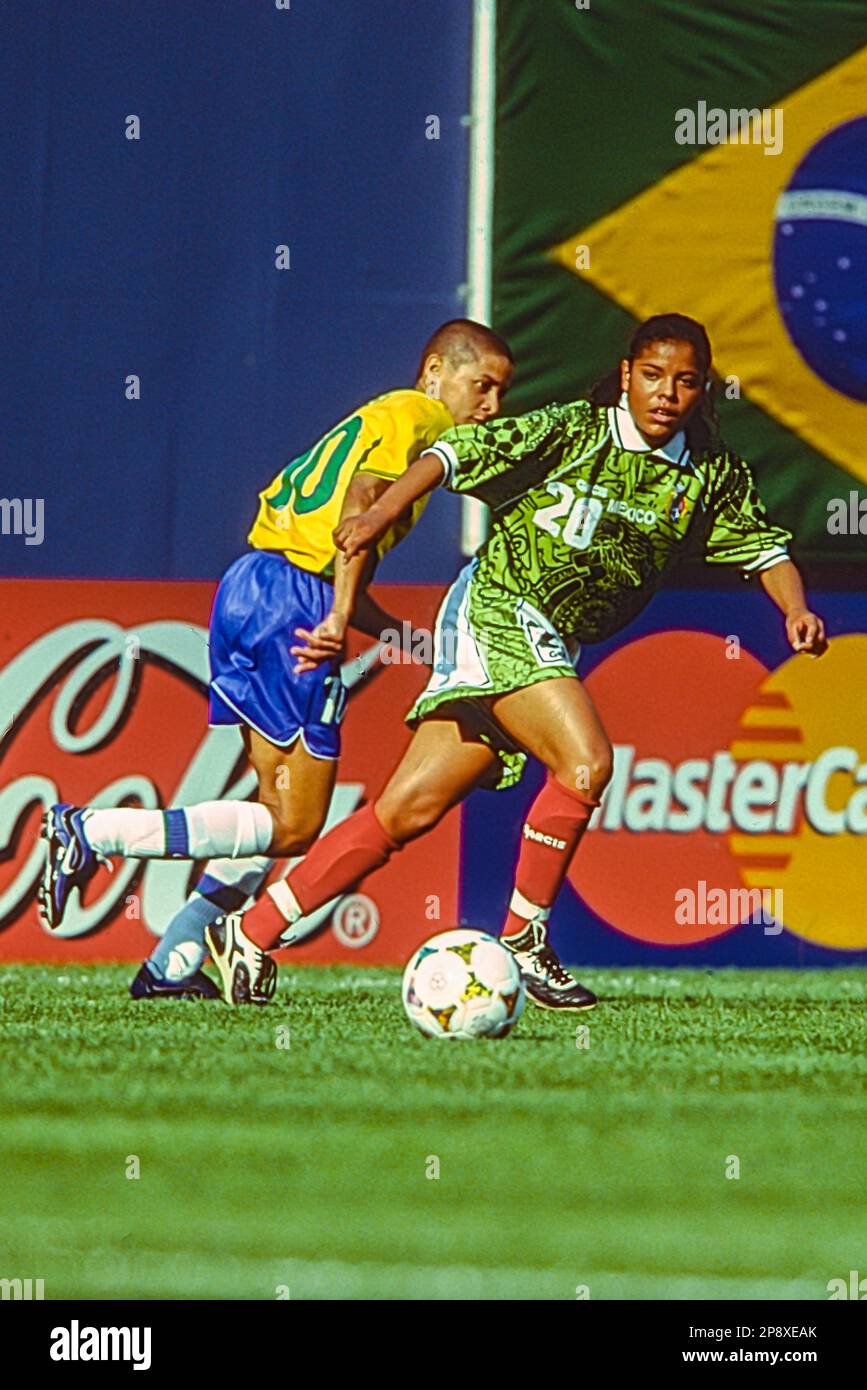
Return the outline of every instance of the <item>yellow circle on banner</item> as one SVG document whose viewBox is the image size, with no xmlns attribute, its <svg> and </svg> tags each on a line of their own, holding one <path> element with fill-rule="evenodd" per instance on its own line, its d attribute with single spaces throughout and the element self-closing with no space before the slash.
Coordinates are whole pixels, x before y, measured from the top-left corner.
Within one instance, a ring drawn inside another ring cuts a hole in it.
<svg viewBox="0 0 867 1390">
<path fill-rule="evenodd" d="M 764 679 L 755 702 L 744 712 L 739 736 L 731 745 L 731 754 L 739 763 L 762 759 L 779 767 L 780 788 L 772 831 L 762 835 L 730 834 L 728 844 L 747 888 L 767 883 L 769 869 L 783 896 L 779 916 L 789 931 L 813 943 L 837 949 L 855 949 L 867 947 L 867 895 L 864 890 L 867 853 L 867 635 L 850 635 L 833 639 L 827 654 L 818 660 L 796 654 Z"/>
</svg>

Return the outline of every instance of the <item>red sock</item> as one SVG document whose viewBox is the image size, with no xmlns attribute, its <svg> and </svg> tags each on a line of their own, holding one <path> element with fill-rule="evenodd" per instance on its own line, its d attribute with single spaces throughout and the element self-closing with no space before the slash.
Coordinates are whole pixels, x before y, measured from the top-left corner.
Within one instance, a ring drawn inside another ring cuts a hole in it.
<svg viewBox="0 0 867 1390">
<path fill-rule="evenodd" d="M 565 877 L 571 860 L 594 809 L 600 803 L 587 793 L 571 789 L 550 776 L 532 805 L 523 827 L 523 836 L 515 878 L 515 887 L 508 914 L 501 935 L 508 936 L 520 934 L 531 920 L 545 921 Z"/>
<path fill-rule="evenodd" d="M 282 882 L 272 885 L 244 918 L 243 930 L 247 937 L 265 950 L 275 945 L 293 917 L 307 915 L 385 864 L 393 853 L 402 847 L 385 832 L 377 817 L 372 803 L 368 803 L 317 841 L 300 864 Z"/>
</svg>

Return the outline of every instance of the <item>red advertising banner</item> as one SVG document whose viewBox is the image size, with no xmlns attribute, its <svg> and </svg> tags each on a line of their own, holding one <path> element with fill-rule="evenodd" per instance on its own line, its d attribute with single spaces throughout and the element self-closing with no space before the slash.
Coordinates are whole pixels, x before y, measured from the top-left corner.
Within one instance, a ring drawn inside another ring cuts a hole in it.
<svg viewBox="0 0 867 1390">
<path fill-rule="evenodd" d="M 571 868 L 569 878 L 582 899 L 608 924 L 638 942 L 671 947 L 701 943 L 758 920 L 769 939 L 785 930 L 812 945 L 849 952 L 867 947 L 867 914 L 863 884 L 867 826 L 867 633 L 836 634 L 821 660 L 794 653 L 773 671 L 733 638 L 689 630 L 671 630 L 627 642 L 598 665 L 585 682 L 615 747 L 615 770 L 589 834 Z"/>
<path fill-rule="evenodd" d="M 209 583 L 61 581 L 0 581 L 0 960 L 138 960 L 147 955 L 197 878 L 201 867 L 179 860 L 114 861 L 113 873 L 101 868 L 81 903 L 71 904 L 59 933 L 47 933 L 37 921 L 36 892 L 45 851 L 39 832 L 42 810 L 56 800 L 105 806 L 123 804 L 163 807 L 252 794 L 255 784 L 236 729 L 207 729 L 207 621 L 215 585 Z M 418 941 L 458 921 L 460 811 L 455 811 L 432 833 L 408 847 L 356 893 L 323 911 L 322 933 L 292 951 L 297 960 L 403 963 Z M 427 667 L 408 659 L 382 664 L 352 687 L 344 726 L 344 753 L 329 818 L 333 824 L 379 791 L 409 739 L 403 716 L 427 678 Z M 434 586 L 388 586 L 387 610 L 429 629 L 442 591 Z M 350 657 L 372 646 L 368 639 L 353 638 Z"/>
</svg>

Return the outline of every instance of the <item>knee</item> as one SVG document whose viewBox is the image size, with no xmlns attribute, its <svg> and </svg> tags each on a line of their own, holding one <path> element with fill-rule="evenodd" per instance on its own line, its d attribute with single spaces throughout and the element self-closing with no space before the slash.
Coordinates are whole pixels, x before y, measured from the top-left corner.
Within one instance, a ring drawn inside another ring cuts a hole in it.
<svg viewBox="0 0 867 1390">
<path fill-rule="evenodd" d="M 282 858 L 292 858 L 306 854 L 317 838 L 315 835 L 305 835 L 290 827 L 276 827 L 269 850 L 271 856 Z"/>
<path fill-rule="evenodd" d="M 611 744 L 607 741 L 594 752 L 589 765 L 589 777 L 591 789 L 597 800 L 602 794 L 610 782 L 613 772 L 613 749 Z"/>
<path fill-rule="evenodd" d="M 287 815 L 278 807 L 270 806 L 274 829 L 269 849 L 271 855 L 283 858 L 290 858 L 306 854 L 318 837 L 322 828 L 322 820 L 299 820 L 297 816 Z"/>
<path fill-rule="evenodd" d="M 609 741 L 596 741 L 591 747 L 579 750 L 577 754 L 567 760 L 558 760 L 558 765 L 551 769 L 555 778 L 566 786 L 570 786 L 586 792 L 595 799 L 599 799 L 610 781 L 613 771 L 613 750 Z"/>
<path fill-rule="evenodd" d="M 400 797 L 390 798 L 385 793 L 376 805 L 376 814 L 385 831 L 393 839 L 402 844 L 420 836 L 435 826 L 447 809 L 430 790 L 421 786 L 416 786 L 409 789 L 403 788 Z"/>
</svg>

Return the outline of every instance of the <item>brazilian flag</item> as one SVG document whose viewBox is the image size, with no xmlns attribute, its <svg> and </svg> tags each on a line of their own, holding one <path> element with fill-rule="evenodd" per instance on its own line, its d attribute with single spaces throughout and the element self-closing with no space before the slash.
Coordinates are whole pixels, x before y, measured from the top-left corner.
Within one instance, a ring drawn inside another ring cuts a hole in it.
<svg viewBox="0 0 867 1390">
<path fill-rule="evenodd" d="M 753 464 L 773 520 L 795 532 L 798 559 L 850 565 L 867 553 L 867 536 L 857 534 L 858 504 L 867 497 L 867 4 L 862 0 L 501 0 L 497 4 L 496 127 L 492 320 L 517 351 L 519 375 L 509 409 L 574 398 L 617 362 L 636 323 L 654 313 L 679 310 L 706 323 L 714 349 L 721 428 L 727 441 Z"/>
</svg>

